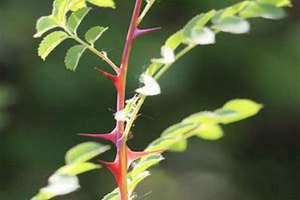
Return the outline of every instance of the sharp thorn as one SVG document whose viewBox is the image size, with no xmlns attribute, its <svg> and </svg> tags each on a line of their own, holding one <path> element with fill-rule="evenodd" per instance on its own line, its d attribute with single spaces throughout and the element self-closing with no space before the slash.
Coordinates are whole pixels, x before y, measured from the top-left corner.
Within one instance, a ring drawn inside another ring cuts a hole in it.
<svg viewBox="0 0 300 200">
<path fill-rule="evenodd" d="M 153 28 L 141 29 L 137 28 L 134 33 L 134 38 L 136 38 L 143 35 L 150 33 L 155 32 L 161 29 L 161 27 L 157 27 Z"/>
</svg>

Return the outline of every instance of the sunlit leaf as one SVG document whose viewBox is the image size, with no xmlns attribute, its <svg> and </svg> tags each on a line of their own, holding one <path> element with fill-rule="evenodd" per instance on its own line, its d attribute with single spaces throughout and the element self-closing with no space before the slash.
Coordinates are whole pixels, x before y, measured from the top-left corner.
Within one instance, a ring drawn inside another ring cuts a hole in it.
<svg viewBox="0 0 300 200">
<path fill-rule="evenodd" d="M 268 19 L 280 19 L 286 16 L 286 14 L 283 8 L 277 7 L 273 5 L 268 4 L 264 4 L 252 2 L 252 3 L 247 6 L 240 14 L 241 17 L 246 18 L 256 17 L 260 17 Z"/>
<path fill-rule="evenodd" d="M 69 6 L 70 10 L 75 11 L 79 10 L 80 9 L 87 7 L 86 2 L 86 0 L 69 0 Z"/>
<path fill-rule="evenodd" d="M 76 33 L 78 28 L 80 24 L 84 18 L 88 13 L 91 9 L 92 8 L 83 7 L 85 8 L 82 8 L 72 13 L 70 17 L 68 18 L 67 25 L 68 28 L 71 32 Z"/>
<path fill-rule="evenodd" d="M 139 174 L 153 166 L 157 164 L 163 160 L 164 160 L 164 157 L 160 154 L 152 154 L 152 155 L 145 157 L 141 159 L 137 162 L 133 164 L 133 169 L 129 174 L 130 177 L 133 177 Z"/>
<path fill-rule="evenodd" d="M 66 13 L 68 12 L 69 0 L 54 0 L 53 7 L 53 9 L 52 14 L 59 24 L 64 24 L 66 17 Z"/>
<path fill-rule="evenodd" d="M 168 150 L 171 151 L 178 152 L 182 152 L 186 150 L 188 146 L 188 141 L 186 140 L 179 140 L 181 141 L 174 143 L 176 144 L 171 145 Z"/>
<path fill-rule="evenodd" d="M 58 169 L 57 172 L 59 174 L 67 175 L 71 176 L 75 176 L 80 174 L 86 172 L 96 169 L 100 168 L 100 165 L 98 165 L 93 163 L 87 162 L 77 162 L 72 164 L 66 165 Z"/>
<path fill-rule="evenodd" d="M 115 4 L 113 0 L 86 0 L 89 2 L 95 5 L 100 7 L 104 7 L 115 8 Z"/>
<path fill-rule="evenodd" d="M 232 100 L 227 103 L 220 109 L 216 111 L 216 114 L 220 116 L 221 118 L 221 123 L 227 124 L 245 119 L 255 115 L 262 109 L 262 105 L 250 100 L 246 99 L 235 99 L 237 100 Z"/>
<path fill-rule="evenodd" d="M 40 37 L 45 33 L 50 30 L 55 28 L 59 26 L 58 25 L 56 21 L 53 17 L 54 16 L 44 16 L 40 18 L 39 18 L 36 25 L 36 34 L 33 36 L 36 38 Z"/>
<path fill-rule="evenodd" d="M 82 162 L 88 161 L 89 160 L 100 154 L 105 152 L 111 148 L 107 145 L 104 145 L 99 143 L 91 142 L 86 142 L 81 144 L 80 144 L 70 149 L 66 154 L 66 155 L 65 159 L 67 164 Z"/>
<path fill-rule="evenodd" d="M 67 53 L 65 58 L 65 62 L 66 68 L 72 71 L 75 71 L 78 65 L 80 59 L 82 55 L 86 49 L 86 47 L 82 45 L 76 45 L 69 49 Z"/>
<path fill-rule="evenodd" d="M 219 31 L 221 31 L 236 34 L 240 34 L 249 32 L 250 28 L 250 25 L 248 21 L 240 17 L 234 16 L 230 16 L 232 17 L 227 17 L 223 18 L 220 20 L 218 20 L 218 23 L 213 26 L 213 28 Z"/>
<path fill-rule="evenodd" d="M 221 127 L 219 125 L 211 124 L 202 124 L 204 125 L 200 125 L 200 127 L 194 131 L 197 134 L 195 135 L 201 138 L 201 139 L 210 140 L 217 140 L 223 137 L 224 134 Z"/>
<path fill-rule="evenodd" d="M 179 31 L 172 35 L 168 38 L 165 44 L 165 46 L 174 50 L 175 49 L 183 42 L 183 31 L 179 30 L 181 31 Z"/>
<path fill-rule="evenodd" d="M 85 37 L 86 41 L 93 45 L 102 35 L 108 28 L 108 27 L 95 26 L 88 30 L 86 34 L 85 33 Z"/>
<path fill-rule="evenodd" d="M 62 42 L 69 37 L 65 32 L 61 31 L 56 31 L 46 36 L 42 41 L 39 46 L 38 51 L 39 56 L 44 60 L 45 60 L 48 55 Z"/>
</svg>

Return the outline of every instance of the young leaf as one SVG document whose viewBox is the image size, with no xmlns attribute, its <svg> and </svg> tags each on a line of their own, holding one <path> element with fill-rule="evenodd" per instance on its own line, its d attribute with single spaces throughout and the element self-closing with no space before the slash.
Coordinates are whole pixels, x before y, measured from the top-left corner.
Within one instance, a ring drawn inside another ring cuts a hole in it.
<svg viewBox="0 0 300 200">
<path fill-rule="evenodd" d="M 44 16 L 40 18 L 39 18 L 36 25 L 36 34 L 33 36 L 36 38 L 41 37 L 43 34 L 52 29 L 58 27 L 58 25 L 56 21 L 53 17 L 54 16 Z"/>
<path fill-rule="evenodd" d="M 217 140 L 223 137 L 224 134 L 221 127 L 219 125 L 211 124 L 202 124 L 204 125 L 200 125 L 200 127 L 194 131 L 197 134 L 195 135 L 201 138 L 201 139 L 208 140 Z"/>
<path fill-rule="evenodd" d="M 102 7 L 106 7 L 115 8 L 115 4 L 113 0 L 86 0 L 89 2 L 97 6 Z"/>
<path fill-rule="evenodd" d="M 78 28 L 80 24 L 84 18 L 88 13 L 91 9 L 92 8 L 83 7 L 85 8 L 82 8 L 72 13 L 70 17 L 68 18 L 67 22 L 67 26 L 70 31 L 74 33 L 76 33 Z"/>
<path fill-rule="evenodd" d="M 53 7 L 53 9 L 52 14 L 59 24 L 63 24 L 65 23 L 66 13 L 68 12 L 69 0 L 54 0 Z"/>
<path fill-rule="evenodd" d="M 283 9 L 270 4 L 265 4 L 253 2 L 247 6 L 240 14 L 241 17 L 245 18 L 260 17 L 268 19 L 280 19 L 286 16 L 284 9 L 283 11 Z"/>
<path fill-rule="evenodd" d="M 110 149 L 111 148 L 107 145 L 103 145 L 98 143 L 92 142 L 87 142 L 80 144 L 70 149 L 66 154 L 66 155 L 65 159 L 67 164 L 83 162 L 87 161 L 104 152 Z"/>
<path fill-rule="evenodd" d="M 129 173 L 129 177 L 134 177 L 153 166 L 157 164 L 161 161 L 165 159 L 164 158 L 161 154 L 152 154 L 152 155 L 145 157 L 140 160 L 136 163 L 134 163 L 132 171 Z"/>
<path fill-rule="evenodd" d="M 39 46 L 38 50 L 38 54 L 44 61 L 48 55 L 62 42 L 69 37 L 65 32 L 61 31 L 56 31 L 46 36 L 42 41 Z"/>
<path fill-rule="evenodd" d="M 188 145 L 188 141 L 186 140 L 182 140 L 178 142 L 177 142 L 171 146 L 169 148 L 170 151 L 179 152 L 183 152 L 187 149 Z"/>
<path fill-rule="evenodd" d="M 213 28 L 219 31 L 221 31 L 236 34 L 241 34 L 249 32 L 250 28 L 250 25 L 248 21 L 240 17 L 234 16 L 229 16 L 231 17 L 226 17 L 219 20 L 218 19 L 218 23 L 213 26 Z"/>
<path fill-rule="evenodd" d="M 256 103 L 253 101 L 246 99 L 235 99 L 237 100 L 232 100 L 226 103 L 221 109 L 217 110 L 216 109 L 216 114 L 220 116 L 221 120 L 221 123 L 226 124 L 242 120 L 250 117 L 255 115 L 261 110 L 262 106 L 261 104 Z"/>
<path fill-rule="evenodd" d="M 273 5 L 278 7 L 291 6 L 291 1 L 289 0 L 256 0 L 260 3 L 261 3 Z"/>
<path fill-rule="evenodd" d="M 72 164 L 66 165 L 58 169 L 56 173 L 64 175 L 75 176 L 85 172 L 100 168 L 100 165 L 97 165 L 93 163 L 87 162 L 77 162 Z"/>
<path fill-rule="evenodd" d="M 47 200 L 57 196 L 68 194 L 80 188 L 79 181 L 77 177 L 75 176 L 62 175 L 58 174 L 54 174 L 49 178 L 48 183 L 48 185 L 40 190 L 39 194 L 38 194 L 30 200 Z"/>
<path fill-rule="evenodd" d="M 70 10 L 75 11 L 76 11 L 83 8 L 87 7 L 86 2 L 86 0 L 69 0 L 70 2 L 69 1 L 69 6 Z"/>
<path fill-rule="evenodd" d="M 202 28 L 194 27 L 194 28 L 191 33 L 191 36 L 188 38 L 186 38 L 185 43 L 190 44 L 207 45 L 216 43 L 215 42 L 215 34 L 211 29 L 206 27 Z"/>
<path fill-rule="evenodd" d="M 68 51 L 65 58 L 65 62 L 66 68 L 72 71 L 75 71 L 78 65 L 80 59 L 82 55 L 86 49 L 86 47 L 82 45 L 76 45 L 74 46 L 68 50 Z"/>
<path fill-rule="evenodd" d="M 92 45 L 97 41 L 108 28 L 108 27 L 95 26 L 88 30 L 86 34 L 85 33 L 85 38 L 87 42 L 88 42 Z"/>
<path fill-rule="evenodd" d="M 183 31 L 181 30 L 177 32 L 169 37 L 165 43 L 165 46 L 174 50 L 183 42 Z"/>
</svg>

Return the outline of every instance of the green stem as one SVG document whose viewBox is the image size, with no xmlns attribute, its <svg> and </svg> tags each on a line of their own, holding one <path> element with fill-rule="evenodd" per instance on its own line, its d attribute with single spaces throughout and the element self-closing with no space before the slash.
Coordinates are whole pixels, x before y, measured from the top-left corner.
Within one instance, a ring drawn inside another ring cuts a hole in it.
<svg viewBox="0 0 300 200">
<path fill-rule="evenodd" d="M 140 94 L 138 97 L 139 100 L 134 108 L 134 110 L 129 120 L 126 125 L 125 131 L 124 132 L 124 136 L 126 136 L 127 137 L 133 125 L 135 120 L 137 117 L 142 106 L 146 99 L 146 96 Z M 156 80 L 160 79 L 162 75 L 168 71 L 173 64 L 187 53 L 192 50 L 195 46 L 196 45 L 189 45 L 178 53 L 175 58 L 175 61 L 172 63 L 164 65 L 154 77 Z"/>
</svg>

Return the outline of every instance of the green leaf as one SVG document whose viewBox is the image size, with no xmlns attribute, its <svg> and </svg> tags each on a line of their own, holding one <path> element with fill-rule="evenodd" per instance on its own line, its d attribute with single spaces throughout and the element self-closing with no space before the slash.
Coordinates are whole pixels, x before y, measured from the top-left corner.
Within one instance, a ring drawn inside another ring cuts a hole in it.
<svg viewBox="0 0 300 200">
<path fill-rule="evenodd" d="M 195 130 L 196 135 L 202 139 L 209 140 L 217 140 L 223 137 L 224 134 L 220 126 L 219 125 L 209 124 L 203 124 L 202 126 L 201 124 L 199 128 Z"/>
<path fill-rule="evenodd" d="M 69 1 L 69 6 L 70 10 L 75 11 L 76 11 L 83 8 L 87 7 L 86 2 L 86 0 L 69 0 L 70 2 Z"/>
<path fill-rule="evenodd" d="M 86 34 L 85 33 L 85 37 L 86 41 L 93 45 L 102 35 L 108 28 L 108 27 L 95 26 L 88 30 Z"/>
<path fill-rule="evenodd" d="M 39 46 L 38 50 L 38 54 L 44 61 L 48 55 L 62 42 L 69 37 L 65 32 L 61 31 L 56 31 L 46 36 L 42 41 Z"/>
<path fill-rule="evenodd" d="M 256 0 L 260 3 L 261 3 L 273 5 L 279 7 L 290 6 L 292 5 L 290 0 Z"/>
<path fill-rule="evenodd" d="M 133 168 L 131 172 L 129 173 L 129 177 L 134 177 L 150 168 L 151 167 L 157 164 L 163 160 L 164 160 L 164 157 L 160 154 L 153 154 L 146 157 L 144 157 L 136 163 L 135 163 Z"/>
<path fill-rule="evenodd" d="M 66 15 L 67 11 L 68 13 L 69 0 L 54 0 L 53 7 L 53 9 L 52 14 L 59 24 L 63 24 L 65 23 Z"/>
<path fill-rule="evenodd" d="M 68 50 L 68 51 L 65 58 L 65 62 L 66 68 L 72 71 L 75 71 L 78 65 L 80 59 L 82 55 L 86 49 L 86 47 L 82 45 L 76 45 L 74 46 Z"/>
<path fill-rule="evenodd" d="M 84 7 L 86 8 L 82 8 L 72 13 L 70 17 L 68 18 L 67 25 L 68 28 L 71 32 L 76 33 L 78 28 L 80 24 L 84 18 L 88 13 L 91 9 L 92 8 L 88 8 Z"/>
<path fill-rule="evenodd" d="M 220 109 L 216 111 L 216 114 L 220 116 L 221 118 L 221 123 L 227 124 L 245 119 L 255 115 L 261 110 L 263 106 L 262 105 L 250 100 L 246 99 L 235 99 L 237 100 L 232 100 L 227 103 Z"/>
<path fill-rule="evenodd" d="M 286 16 L 286 14 L 283 8 L 280 8 L 273 5 L 267 4 L 257 3 L 253 2 L 246 7 L 240 14 L 241 17 L 245 18 L 260 17 L 268 19 L 280 19 Z"/>
<path fill-rule="evenodd" d="M 58 169 L 56 173 L 64 175 L 75 176 L 85 172 L 100 168 L 100 165 L 94 164 L 95 163 L 85 162 L 75 162 L 75 163 L 67 165 L 64 166 Z"/>
<path fill-rule="evenodd" d="M 201 112 L 194 114 L 187 118 L 183 120 L 184 123 L 188 123 L 209 124 L 216 124 L 221 123 L 226 124 L 242 120 L 250 117 L 256 114 L 261 110 L 262 106 L 261 104 L 258 104 L 250 100 L 246 99 L 237 99 L 227 102 L 222 108 L 217 110 L 214 112 Z"/>
<path fill-rule="evenodd" d="M 198 126 L 193 123 L 178 123 L 180 124 L 176 124 L 170 127 L 163 132 L 161 136 L 165 138 L 180 137 L 181 137 L 185 134 L 191 131 Z"/>
<path fill-rule="evenodd" d="M 183 152 L 187 149 L 188 145 L 188 141 L 186 140 L 182 140 L 178 142 L 177 142 L 171 146 L 169 148 L 170 151 L 177 152 Z"/>
<path fill-rule="evenodd" d="M 115 8 L 115 4 L 113 0 L 86 0 L 89 2 L 97 6 L 102 7 L 106 7 Z"/>
<path fill-rule="evenodd" d="M 183 42 L 183 31 L 181 30 L 172 35 L 168 38 L 165 44 L 165 46 L 174 50 Z"/>
<path fill-rule="evenodd" d="M 169 138 L 171 137 L 167 138 L 161 137 L 157 139 L 150 144 L 146 149 L 146 151 L 160 151 L 167 150 L 174 144 L 178 142 L 183 139 L 185 139 L 180 137 L 174 138 L 176 137 L 172 138 Z"/>
<path fill-rule="evenodd" d="M 37 31 L 35 35 L 33 36 L 36 38 L 40 37 L 45 33 L 50 30 L 55 28 L 59 26 L 58 25 L 54 18 L 52 17 L 54 16 L 44 16 L 40 18 L 39 18 L 36 25 L 36 31 Z"/>
<path fill-rule="evenodd" d="M 189 38 L 192 34 L 193 29 L 197 28 L 198 29 L 204 28 L 204 27 L 209 21 L 211 19 L 215 16 L 216 12 L 215 10 L 212 10 L 207 13 L 198 15 L 191 19 L 183 29 L 183 37 L 185 38 Z"/>
<path fill-rule="evenodd" d="M 111 148 L 107 145 L 103 145 L 99 143 L 91 142 L 87 142 L 77 145 L 69 150 L 66 154 L 66 155 L 65 159 L 67 164 L 84 162 L 89 160 L 100 154 L 105 152 Z"/>
<path fill-rule="evenodd" d="M 250 28 L 250 25 L 248 21 L 240 17 L 234 16 L 229 16 L 231 17 L 226 17 L 219 20 L 218 20 L 217 24 L 214 25 L 213 28 L 219 31 L 221 31 L 236 34 L 240 34 L 249 32 Z"/>
</svg>

